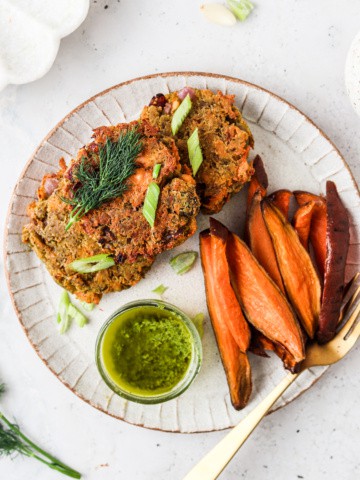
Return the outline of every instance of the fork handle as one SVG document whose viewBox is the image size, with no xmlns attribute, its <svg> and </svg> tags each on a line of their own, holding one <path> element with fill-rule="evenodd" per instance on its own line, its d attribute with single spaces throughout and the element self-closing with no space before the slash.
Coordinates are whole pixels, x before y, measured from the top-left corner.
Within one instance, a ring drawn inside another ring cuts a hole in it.
<svg viewBox="0 0 360 480">
<path fill-rule="evenodd" d="M 296 379 L 299 374 L 290 374 L 286 376 L 272 392 L 259 404 L 235 427 L 183 478 L 183 480 L 215 480 L 220 474 L 262 419 L 276 401 Z"/>
</svg>

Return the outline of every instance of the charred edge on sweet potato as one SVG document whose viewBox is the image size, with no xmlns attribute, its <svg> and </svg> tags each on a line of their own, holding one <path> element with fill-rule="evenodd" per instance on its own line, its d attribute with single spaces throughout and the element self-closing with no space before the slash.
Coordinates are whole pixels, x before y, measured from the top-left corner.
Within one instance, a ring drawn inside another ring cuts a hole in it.
<svg viewBox="0 0 360 480">
<path fill-rule="evenodd" d="M 272 239 L 279 267 L 287 294 L 292 305 L 296 311 L 305 330 L 309 337 L 313 339 L 317 328 L 320 310 L 321 288 L 320 282 L 310 257 L 308 253 L 302 245 L 297 234 L 291 225 L 285 218 L 283 214 L 270 202 L 265 199 L 262 203 L 263 215 L 269 232 Z"/>
<path fill-rule="evenodd" d="M 294 357 L 282 346 L 276 343 L 271 341 L 267 338 L 259 331 L 255 330 L 255 332 L 252 332 L 252 339 L 250 349 L 251 352 L 259 356 L 266 357 L 270 357 L 265 351 L 273 351 L 283 362 L 285 368 L 289 370 L 293 373 L 299 372 L 301 364 L 295 362 Z"/>
<path fill-rule="evenodd" d="M 207 303 L 211 321 L 229 387 L 231 401 L 235 409 L 242 409 L 248 402 L 252 389 L 250 364 L 246 353 L 241 351 L 232 334 L 228 326 L 227 321 L 229 310 L 231 316 L 231 310 L 226 299 L 226 291 L 222 300 L 218 297 L 223 285 L 216 276 L 216 259 L 213 255 L 212 240 L 210 230 L 206 230 L 200 233 L 200 251 L 205 284 Z"/>
<path fill-rule="evenodd" d="M 349 245 L 349 218 L 346 210 L 339 196 L 334 182 L 328 181 L 326 185 L 327 221 L 326 243 L 327 249 L 324 277 L 324 285 L 317 337 L 319 343 L 325 343 L 332 339 L 335 335 L 343 297 L 346 262 Z"/>
<path fill-rule="evenodd" d="M 239 405 L 239 410 L 245 407 L 249 401 L 251 395 L 252 389 L 252 384 L 251 367 L 249 359 L 247 353 L 240 352 L 238 361 L 239 363 L 237 381 L 239 385 L 237 404 Z"/>
<path fill-rule="evenodd" d="M 249 348 L 249 351 L 255 355 L 268 358 L 270 356 L 265 351 L 273 349 L 273 343 L 254 327 L 250 323 L 251 329 L 251 340 Z"/>
</svg>

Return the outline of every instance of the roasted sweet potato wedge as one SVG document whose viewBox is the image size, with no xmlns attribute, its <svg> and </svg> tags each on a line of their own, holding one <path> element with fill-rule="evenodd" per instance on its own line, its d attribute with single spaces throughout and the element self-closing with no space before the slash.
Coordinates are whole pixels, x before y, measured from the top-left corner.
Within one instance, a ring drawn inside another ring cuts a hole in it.
<svg viewBox="0 0 360 480">
<path fill-rule="evenodd" d="M 312 245 L 316 262 L 321 278 L 323 278 L 325 269 L 326 253 L 327 217 L 326 210 L 326 201 L 323 197 L 312 194 L 308 192 L 300 191 L 295 191 L 294 193 L 296 200 L 300 207 L 300 208 L 310 202 L 314 202 L 315 204 L 312 211 L 310 233 L 310 241 Z"/>
<path fill-rule="evenodd" d="M 293 364 L 297 366 L 304 358 L 304 347 L 300 328 L 293 311 L 283 294 L 261 266 L 243 241 L 234 234 L 229 234 L 227 245 L 227 253 L 231 275 L 231 281 L 238 299 L 249 322 L 268 339 L 283 347 L 293 358 Z"/>
<path fill-rule="evenodd" d="M 211 280 L 217 288 L 216 297 L 212 299 L 212 312 L 218 316 L 223 316 L 230 331 L 239 347 L 242 352 L 246 352 L 250 344 L 250 329 L 245 319 L 233 289 L 230 282 L 230 276 L 229 267 L 226 254 L 226 244 L 229 231 L 219 222 L 212 218 L 210 218 L 211 265 Z"/>
<path fill-rule="evenodd" d="M 268 351 L 272 351 L 283 361 L 284 367 L 294 373 L 299 372 L 300 363 L 297 363 L 292 355 L 285 348 L 278 344 L 270 340 L 266 337 L 260 332 L 253 327 L 251 329 L 251 341 L 249 349 L 250 352 L 258 356 L 265 357 L 270 357 L 266 352 Z M 302 331 L 303 337 L 304 345 L 306 345 L 306 335 Z"/>
<path fill-rule="evenodd" d="M 335 335 L 343 297 L 345 278 L 345 272 L 346 262 L 349 244 L 349 218 L 346 210 L 339 196 L 334 182 L 328 181 L 326 185 L 327 223 L 326 241 L 327 249 L 324 277 L 324 285 L 317 337 L 319 343 L 325 343 L 332 339 Z"/>
<path fill-rule="evenodd" d="M 270 357 L 265 351 L 272 351 L 283 361 L 284 367 L 294 373 L 299 371 L 300 364 L 296 362 L 293 356 L 282 346 L 271 341 L 267 338 L 260 332 L 255 329 L 252 331 L 250 348 L 249 349 L 253 354 L 264 357 Z"/>
<path fill-rule="evenodd" d="M 293 195 L 294 194 L 290 191 L 285 189 L 281 189 L 281 190 L 276 191 L 269 196 L 269 198 L 274 205 L 282 212 L 286 219 L 290 218 L 289 217 L 290 202 Z"/>
<path fill-rule="evenodd" d="M 260 156 L 258 154 L 253 162 L 254 173 L 249 184 L 247 200 L 247 208 L 249 208 L 253 197 L 255 193 L 260 190 L 262 197 L 266 196 L 268 185 L 268 180 L 264 165 Z"/>
<path fill-rule="evenodd" d="M 277 208 L 265 199 L 262 204 L 263 215 L 269 232 L 272 239 L 279 267 L 287 294 L 293 307 L 294 307 L 305 330 L 309 337 L 313 339 L 317 329 L 320 310 L 321 287 L 320 282 L 310 257 L 308 253 L 302 245 L 297 234 L 291 225 Z"/>
<path fill-rule="evenodd" d="M 326 203 L 325 197 L 318 195 L 305 191 L 301 191 L 300 190 L 292 192 L 294 195 L 296 200 L 300 207 L 312 201 L 317 202 L 322 202 Z"/>
<path fill-rule="evenodd" d="M 292 355 L 281 345 L 274 343 L 270 344 L 271 348 L 282 361 L 284 365 L 285 368 L 289 370 L 293 373 L 298 373 L 300 369 L 300 363 L 297 363 Z M 268 344 L 269 346 L 269 341 Z"/>
<path fill-rule="evenodd" d="M 296 212 L 295 212 L 292 223 L 299 237 L 301 243 L 307 251 L 309 247 L 309 239 L 311 227 L 311 223 L 315 205 L 316 205 L 314 201 L 311 201 L 301 206 Z"/>
<path fill-rule="evenodd" d="M 200 233 L 200 249 L 202 265 L 205 281 L 206 295 L 209 313 L 226 376 L 229 387 L 231 400 L 235 409 L 240 409 L 244 407 L 248 401 L 251 393 L 252 386 L 250 365 L 245 350 L 249 347 L 250 334 L 245 336 L 242 348 L 244 352 L 241 351 L 230 330 L 228 323 L 229 317 L 234 321 L 234 316 L 243 320 L 243 317 L 238 302 L 237 305 L 232 300 L 236 299 L 230 285 L 225 284 L 222 277 L 219 277 L 218 261 L 213 250 L 212 241 L 212 236 L 209 229 Z"/>
<path fill-rule="evenodd" d="M 261 208 L 262 194 L 260 190 L 257 190 L 254 195 L 249 208 L 247 220 L 246 233 L 247 242 L 253 254 L 260 264 L 266 271 L 277 285 L 284 294 L 285 292 L 283 282 L 277 262 L 276 256 L 272 241 L 264 220 Z"/>
</svg>

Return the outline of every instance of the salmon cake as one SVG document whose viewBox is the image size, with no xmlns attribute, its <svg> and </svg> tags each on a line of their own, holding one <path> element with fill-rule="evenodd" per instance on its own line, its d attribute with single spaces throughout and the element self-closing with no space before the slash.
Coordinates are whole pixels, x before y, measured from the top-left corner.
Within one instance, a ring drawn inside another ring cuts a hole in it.
<svg viewBox="0 0 360 480">
<path fill-rule="evenodd" d="M 28 207 L 30 222 L 23 229 L 22 240 L 28 244 L 45 264 L 50 274 L 58 284 L 85 302 L 98 303 L 104 293 L 120 291 L 136 284 L 147 272 L 158 254 L 179 245 L 196 232 L 197 227 L 196 218 L 200 208 L 200 202 L 197 194 L 195 180 L 182 168 L 177 148 L 173 139 L 167 138 L 160 139 L 145 133 L 137 123 L 138 122 L 94 129 L 93 141 L 78 152 L 77 158 L 72 160 L 68 167 L 61 158 L 59 172 L 45 175 L 38 190 L 38 200 L 31 203 Z M 93 169 L 99 168 L 99 152 L 108 140 L 115 143 L 124 131 L 133 127 L 139 128 L 141 132 L 142 149 L 135 161 L 135 171 L 127 178 L 125 192 L 91 210 L 76 221 L 67 229 L 69 219 L 74 208 L 70 203 L 79 187 L 79 182 L 76 174 L 81 162 Z M 110 254 L 116 264 L 108 268 L 93 273 L 80 273 L 73 270 L 70 265 L 74 260 L 90 257 L 99 254 Z M 154 227 L 152 229 L 143 214 L 144 199 L 150 182 L 154 182 L 161 188 L 156 212 Z M 153 167 L 159 164 L 161 165 L 157 178 L 153 179 Z"/>
<path fill-rule="evenodd" d="M 158 94 L 153 97 L 149 105 L 144 108 L 141 114 L 141 121 L 145 130 L 152 135 L 156 135 L 160 138 L 172 136 L 171 123 L 173 115 L 187 94 L 191 97 L 192 107 L 174 138 L 183 165 L 191 171 L 188 153 L 187 140 L 197 127 L 203 157 L 203 161 L 195 177 L 203 213 L 210 214 L 218 213 L 224 205 L 235 193 L 239 192 L 243 185 L 250 180 L 253 170 L 252 166 L 248 161 L 249 152 L 254 143 L 251 132 L 238 109 L 234 104 L 234 95 L 225 95 L 219 91 L 215 93 L 209 90 L 200 90 L 187 87 L 178 92 L 173 92 L 166 95 Z"/>
</svg>

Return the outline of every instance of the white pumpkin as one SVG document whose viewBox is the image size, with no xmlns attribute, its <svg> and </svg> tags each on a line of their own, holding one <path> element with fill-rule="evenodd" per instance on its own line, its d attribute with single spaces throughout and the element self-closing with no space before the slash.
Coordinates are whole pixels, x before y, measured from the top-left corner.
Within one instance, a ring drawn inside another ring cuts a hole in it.
<svg viewBox="0 0 360 480">
<path fill-rule="evenodd" d="M 57 54 L 61 38 L 69 34 L 79 26 L 87 15 L 89 7 L 89 0 L 1 0 L 0 5 L 0 90 L 10 83 L 15 84 L 23 84 L 39 78 L 45 74 L 51 67 Z"/>
<path fill-rule="evenodd" d="M 352 104 L 356 112 L 360 115 L 360 31 L 355 37 L 351 45 L 347 56 L 345 68 L 345 81 L 346 89 Z"/>
</svg>

